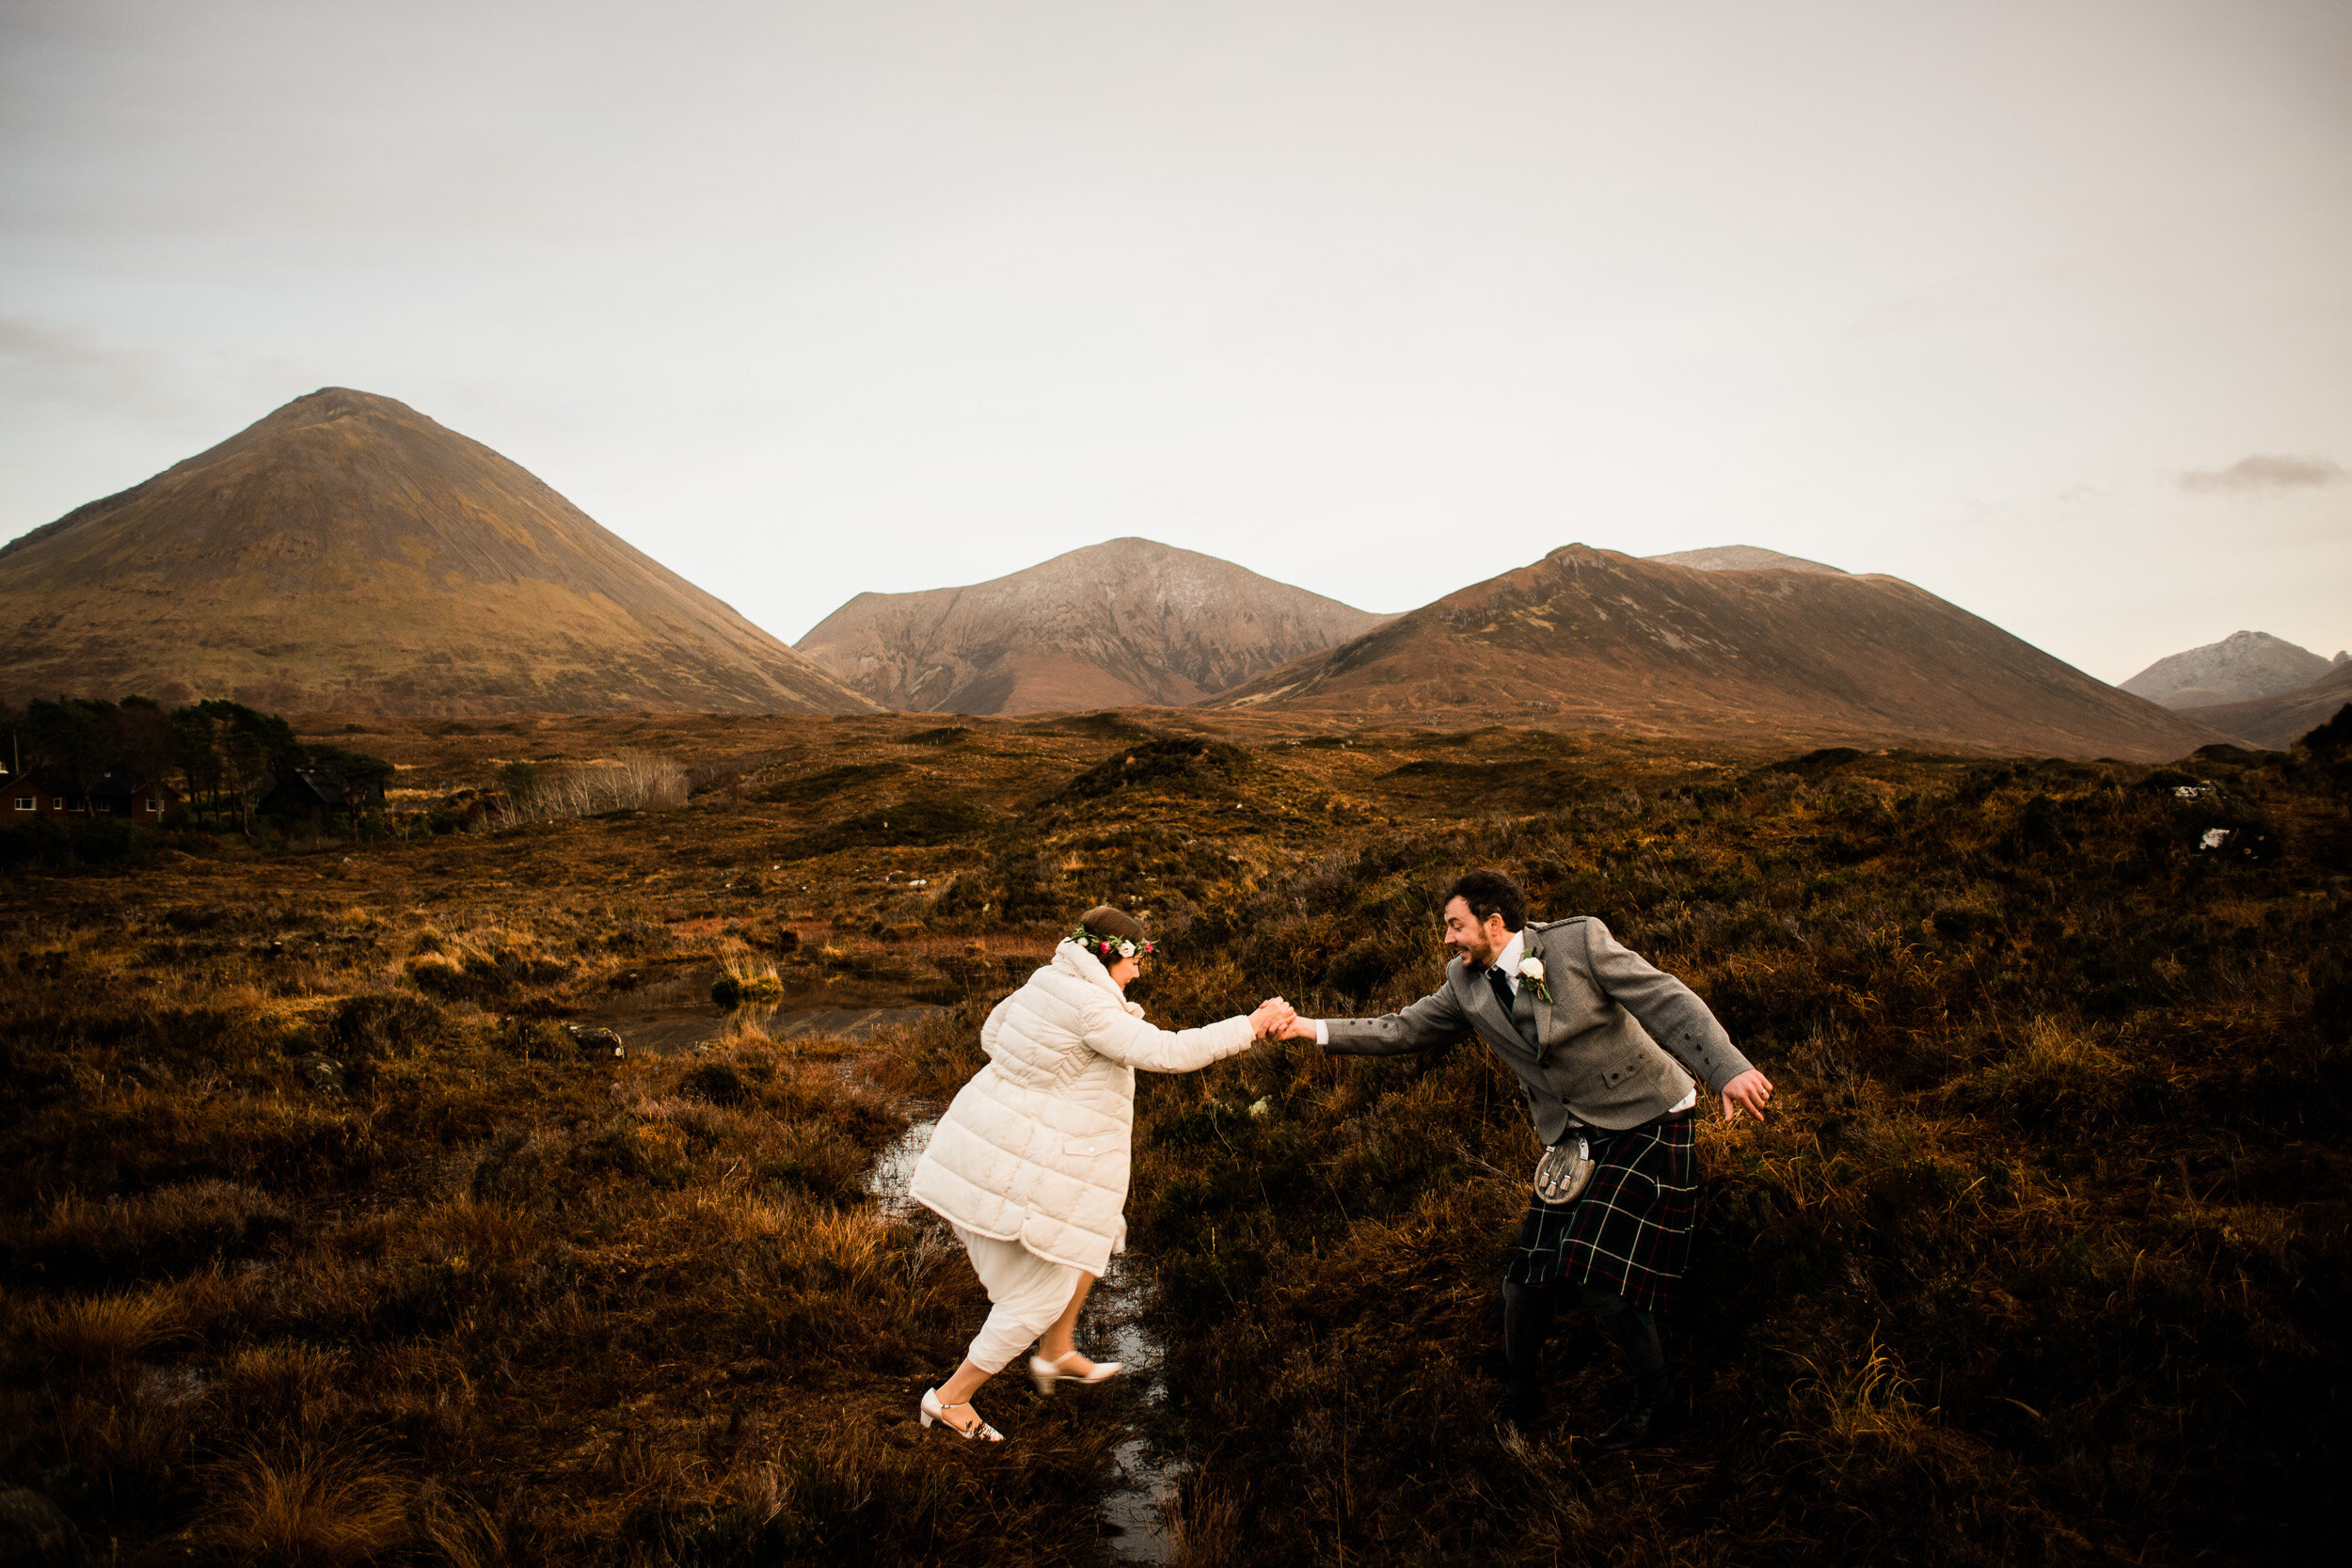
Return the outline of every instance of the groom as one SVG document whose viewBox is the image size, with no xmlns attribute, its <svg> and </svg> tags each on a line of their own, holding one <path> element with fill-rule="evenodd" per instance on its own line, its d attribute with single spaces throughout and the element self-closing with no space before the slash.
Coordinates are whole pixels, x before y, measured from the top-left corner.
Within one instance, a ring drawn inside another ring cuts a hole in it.
<svg viewBox="0 0 2352 1568">
<path fill-rule="evenodd" d="M 1669 1307 L 1688 1261 L 1696 1181 L 1692 1130 L 1700 1080 L 1720 1096 L 1727 1121 L 1743 1108 L 1761 1118 L 1772 1086 L 1738 1051 L 1707 1006 L 1685 985 L 1616 942 L 1601 921 L 1586 916 L 1528 926 L 1524 893 L 1504 872 L 1486 868 L 1461 875 L 1445 893 L 1445 939 L 1455 951 L 1442 989 L 1397 1012 L 1376 1019 L 1295 1020 L 1285 1037 L 1313 1038 L 1332 1054 L 1385 1055 L 1420 1052 L 1476 1034 L 1516 1070 L 1539 1140 L 1549 1148 L 1584 1139 L 1597 1167 L 1581 1194 L 1558 1204 L 1534 1194 L 1504 1275 L 1504 1339 L 1510 1377 L 1493 1413 L 1505 1425 L 1527 1421 L 1543 1406 L 1537 1366 L 1556 1299 L 1571 1291 L 1624 1353 L 1636 1385 L 1630 1408 L 1597 1439 L 1602 1452 L 1642 1446 L 1665 1430 L 1668 1378 L 1653 1315 Z"/>
</svg>

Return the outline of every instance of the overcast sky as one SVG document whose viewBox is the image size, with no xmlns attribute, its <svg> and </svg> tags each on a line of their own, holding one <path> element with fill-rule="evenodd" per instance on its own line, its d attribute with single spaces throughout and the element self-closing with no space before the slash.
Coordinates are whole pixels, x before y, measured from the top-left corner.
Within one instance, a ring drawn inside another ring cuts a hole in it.
<svg viewBox="0 0 2352 1568">
<path fill-rule="evenodd" d="M 1131 532 L 1204 551 L 1372 610 L 1403 610 L 1575 541 L 1640 554 L 1742 542 L 1912 579 L 2106 679 L 2246 626 L 2331 653 L 2352 641 L 2352 12 L 2344 0 L 1595 3 L 1591 0 L 902 0 L 324 4 L 316 0 L 0 0 L 0 537 L 140 480 L 321 385 L 389 394 L 515 458 L 627 539 L 789 640 L 856 592 L 967 583 Z"/>
</svg>

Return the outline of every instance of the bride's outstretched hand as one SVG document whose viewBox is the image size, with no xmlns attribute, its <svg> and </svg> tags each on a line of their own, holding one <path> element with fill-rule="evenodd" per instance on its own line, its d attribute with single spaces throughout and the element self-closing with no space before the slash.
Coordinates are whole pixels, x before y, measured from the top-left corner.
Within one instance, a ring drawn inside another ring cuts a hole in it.
<svg viewBox="0 0 2352 1568">
<path fill-rule="evenodd" d="M 1296 1017 L 1295 1009 L 1280 997 L 1268 998 L 1249 1016 L 1255 1038 L 1279 1038 Z"/>
</svg>

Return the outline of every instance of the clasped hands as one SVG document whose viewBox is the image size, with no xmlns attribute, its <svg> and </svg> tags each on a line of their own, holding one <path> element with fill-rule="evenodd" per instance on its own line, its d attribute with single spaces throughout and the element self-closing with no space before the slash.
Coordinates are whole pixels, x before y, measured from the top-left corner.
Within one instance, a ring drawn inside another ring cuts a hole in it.
<svg viewBox="0 0 2352 1568">
<path fill-rule="evenodd" d="M 1312 1037 L 1314 1031 L 1311 1022 L 1300 1019 L 1294 1007 L 1279 996 L 1266 999 L 1249 1017 L 1254 1037 L 1261 1039 Z"/>
</svg>

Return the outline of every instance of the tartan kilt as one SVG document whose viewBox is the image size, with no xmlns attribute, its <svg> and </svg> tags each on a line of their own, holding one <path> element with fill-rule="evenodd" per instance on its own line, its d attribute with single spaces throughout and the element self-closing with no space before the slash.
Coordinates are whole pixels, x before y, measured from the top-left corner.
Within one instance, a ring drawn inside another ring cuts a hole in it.
<svg viewBox="0 0 2352 1568">
<path fill-rule="evenodd" d="M 1533 1195 L 1503 1277 L 1518 1285 L 1591 1284 L 1621 1293 L 1635 1307 L 1656 1312 L 1670 1310 L 1688 1265 L 1696 1201 L 1695 1112 L 1685 1111 L 1620 1132 L 1588 1131 L 1595 1147 L 1596 1170 L 1583 1195 L 1565 1204 L 1551 1204 Z"/>
</svg>

